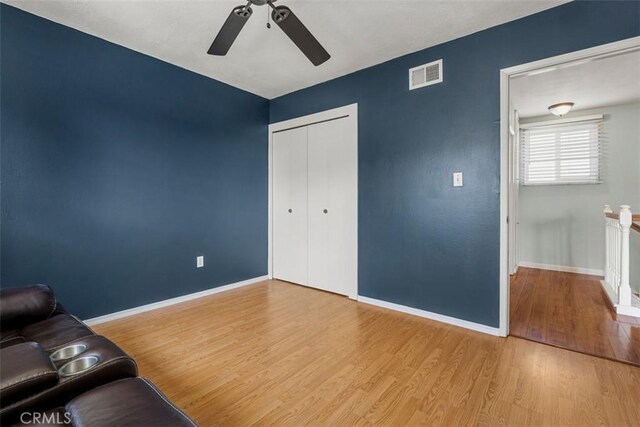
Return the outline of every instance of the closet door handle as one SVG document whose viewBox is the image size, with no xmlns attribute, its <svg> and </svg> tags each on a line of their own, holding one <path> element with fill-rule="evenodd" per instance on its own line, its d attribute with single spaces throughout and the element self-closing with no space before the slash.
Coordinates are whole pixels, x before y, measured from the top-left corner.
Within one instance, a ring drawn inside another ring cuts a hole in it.
<svg viewBox="0 0 640 427">
<path fill-rule="evenodd" d="M 292 213 L 292 209 L 288 209 L 288 212 L 291 213 Z"/>
<path fill-rule="evenodd" d="M 327 208 L 326 210 L 325 208 L 323 211 L 324 214 L 327 214 L 328 212 Z"/>
</svg>

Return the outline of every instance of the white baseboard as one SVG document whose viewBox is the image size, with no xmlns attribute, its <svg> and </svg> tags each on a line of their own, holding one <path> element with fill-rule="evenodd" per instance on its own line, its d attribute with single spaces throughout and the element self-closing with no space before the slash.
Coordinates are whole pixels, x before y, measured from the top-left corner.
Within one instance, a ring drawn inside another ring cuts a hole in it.
<svg viewBox="0 0 640 427">
<path fill-rule="evenodd" d="M 617 300 L 613 291 L 610 287 L 608 283 L 603 280 L 600 280 L 600 283 L 609 301 L 614 308 L 617 304 Z"/>
<path fill-rule="evenodd" d="M 427 311 L 406 306 L 389 302 L 358 295 L 358 301 L 364 303 L 397 311 L 445 323 L 480 332 L 496 336 L 505 336 L 501 334 L 499 328 L 492 327 L 448 316 Z"/>
<path fill-rule="evenodd" d="M 87 325 L 92 326 L 114 320 L 153 310 L 173 305 L 210 295 L 230 290 L 249 285 L 269 279 L 268 275 L 258 277 L 230 284 L 217 287 L 194 293 L 157 302 L 105 315 L 85 320 L 84 321 Z"/>
<path fill-rule="evenodd" d="M 579 267 L 564 266 L 547 264 L 529 262 L 521 261 L 517 264 L 521 267 L 540 269 L 563 272 L 583 274 L 599 276 L 604 276 L 604 269 L 594 269 Z"/>
<path fill-rule="evenodd" d="M 600 280 L 600 282 L 608 298 L 612 305 L 615 309 L 616 313 L 628 316 L 636 317 L 640 317 L 640 299 L 634 295 L 632 295 L 632 305 L 630 306 L 621 305 L 617 304 L 617 298 L 615 294 L 607 282 Z"/>
<path fill-rule="evenodd" d="M 635 317 L 640 317 L 640 308 L 632 306 L 626 306 L 616 305 L 616 312 L 623 315 Z"/>
</svg>

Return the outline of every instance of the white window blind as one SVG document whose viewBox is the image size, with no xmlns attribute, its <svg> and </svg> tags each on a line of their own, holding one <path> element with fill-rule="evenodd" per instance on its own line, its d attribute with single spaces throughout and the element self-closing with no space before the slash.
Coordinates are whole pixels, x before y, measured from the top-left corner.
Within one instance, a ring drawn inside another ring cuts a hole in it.
<svg viewBox="0 0 640 427">
<path fill-rule="evenodd" d="M 568 123 L 532 126 L 521 129 L 521 184 L 526 185 L 581 184 L 601 183 L 601 155 L 602 151 L 601 142 L 602 119 L 575 121 Z"/>
</svg>

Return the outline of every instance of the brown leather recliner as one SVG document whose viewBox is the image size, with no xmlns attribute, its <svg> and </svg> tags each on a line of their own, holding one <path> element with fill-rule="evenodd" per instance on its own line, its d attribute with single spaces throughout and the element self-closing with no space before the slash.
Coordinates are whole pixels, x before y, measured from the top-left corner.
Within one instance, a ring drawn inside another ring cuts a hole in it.
<svg viewBox="0 0 640 427">
<path fill-rule="evenodd" d="M 137 367 L 134 360 L 107 338 L 97 335 L 81 321 L 64 310 L 49 287 L 44 285 L 32 285 L 25 288 L 0 289 L 0 424 L 23 423 L 30 425 L 66 425 L 91 427 L 152 425 L 159 426 L 195 426 L 193 422 L 150 383 L 137 377 Z"/>
<path fill-rule="evenodd" d="M 104 384 L 124 378 L 137 376 L 137 366 L 135 361 L 109 340 L 101 336 L 91 336 L 74 341 L 68 349 L 72 350 L 76 348 L 77 352 L 69 352 L 61 359 L 55 357 L 56 353 L 49 353 L 37 343 L 33 342 L 22 343 L 0 349 L 0 423 L 5 424 L 21 416 L 25 412 L 45 410 L 55 405 L 61 405 L 80 394 Z"/>
<path fill-rule="evenodd" d="M 196 425 L 188 416 L 174 405 L 148 380 L 139 377 L 120 380 L 98 387 L 71 400 L 63 406 L 53 408 L 43 412 L 24 414 L 19 421 L 19 426 L 59 426 L 68 425 L 72 426 L 103 427 L 111 426 L 128 427 L 148 426 L 165 427 L 195 427 Z"/>
<path fill-rule="evenodd" d="M 6 347 L 25 342 L 38 342 L 45 350 L 53 350 L 79 338 L 95 335 L 93 331 L 81 321 L 67 312 L 58 302 L 53 292 L 49 286 L 37 284 L 19 288 L 0 289 L 0 348 Z"/>
</svg>

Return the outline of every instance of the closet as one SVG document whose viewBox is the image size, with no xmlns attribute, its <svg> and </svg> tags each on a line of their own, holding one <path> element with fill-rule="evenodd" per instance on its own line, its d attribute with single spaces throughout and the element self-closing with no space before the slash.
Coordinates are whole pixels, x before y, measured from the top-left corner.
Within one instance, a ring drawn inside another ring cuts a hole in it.
<svg viewBox="0 0 640 427">
<path fill-rule="evenodd" d="M 273 132 L 272 137 L 272 239 L 273 278 L 280 279 L 356 298 L 357 292 L 357 138 L 354 117 L 347 116 L 321 122 Z"/>
</svg>

